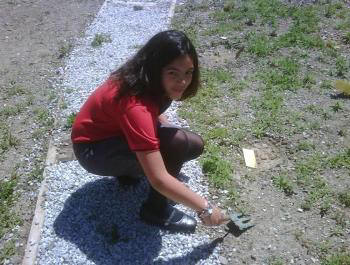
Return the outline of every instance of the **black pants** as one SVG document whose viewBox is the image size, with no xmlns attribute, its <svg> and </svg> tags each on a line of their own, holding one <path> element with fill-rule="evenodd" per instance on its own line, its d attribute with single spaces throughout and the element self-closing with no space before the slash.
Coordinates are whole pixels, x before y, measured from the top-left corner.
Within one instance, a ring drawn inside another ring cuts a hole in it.
<svg viewBox="0 0 350 265">
<path fill-rule="evenodd" d="M 104 140 L 91 143 L 83 143 L 73 144 L 74 153 L 82 167 L 91 173 L 102 176 L 125 176 L 136 177 L 144 174 L 143 170 L 137 159 L 135 153 L 130 150 L 125 139 L 119 137 L 115 137 Z M 185 129 L 167 125 L 159 124 L 157 129 L 160 142 L 160 151 L 167 169 L 172 176 L 177 177 L 184 163 L 197 157 L 202 154 L 204 145 L 202 138 L 198 135 Z M 148 202 L 161 208 L 166 205 L 166 198 L 151 187 Z"/>
</svg>

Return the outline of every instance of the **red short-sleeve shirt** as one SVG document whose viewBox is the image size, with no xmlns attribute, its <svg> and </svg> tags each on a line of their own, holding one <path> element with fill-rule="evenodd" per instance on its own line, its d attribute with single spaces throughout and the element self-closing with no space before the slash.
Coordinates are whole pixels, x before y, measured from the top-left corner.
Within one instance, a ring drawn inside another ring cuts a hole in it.
<svg viewBox="0 0 350 265">
<path fill-rule="evenodd" d="M 71 136 L 73 143 L 93 142 L 117 136 L 121 136 L 127 140 L 129 146 L 132 151 L 138 151 L 159 150 L 159 141 L 157 133 L 157 124 L 159 113 L 159 106 L 149 99 L 135 96 L 126 96 L 117 101 L 115 99 L 119 86 L 118 82 L 109 79 L 96 89 L 89 97 L 82 107 L 77 115 L 72 128 L 72 132 Z"/>
</svg>

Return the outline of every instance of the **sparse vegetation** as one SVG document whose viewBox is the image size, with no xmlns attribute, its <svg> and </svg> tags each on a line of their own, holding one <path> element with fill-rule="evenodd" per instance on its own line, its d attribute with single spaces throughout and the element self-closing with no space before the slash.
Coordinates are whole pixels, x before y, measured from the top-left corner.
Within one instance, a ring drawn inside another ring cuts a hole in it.
<svg viewBox="0 0 350 265">
<path fill-rule="evenodd" d="M 0 181 L 0 238 L 2 238 L 5 233 L 9 230 L 13 228 L 16 224 L 18 224 L 20 220 L 18 218 L 12 211 L 12 207 L 14 204 L 16 198 L 15 191 L 16 186 L 18 181 L 18 176 L 14 172 L 10 180 Z"/>
<path fill-rule="evenodd" d="M 202 135 L 206 143 L 205 153 L 200 160 L 205 174 L 212 185 L 212 193 L 217 194 L 221 190 L 233 191 L 231 196 L 236 208 L 245 208 L 248 212 L 254 209 L 260 213 L 262 205 L 247 195 L 254 187 L 261 187 L 264 179 L 270 179 L 276 193 L 281 191 L 288 195 L 288 202 L 301 208 L 315 219 L 320 218 L 336 219 L 336 224 L 331 229 L 331 238 L 339 245 L 344 245 L 341 239 L 348 224 L 345 213 L 341 211 L 334 217 L 333 209 L 339 207 L 347 210 L 349 190 L 337 191 L 339 183 L 349 183 L 345 176 L 349 174 L 349 151 L 342 146 L 347 134 L 344 128 L 350 108 L 346 98 L 329 96 L 334 90 L 334 79 L 350 79 L 349 70 L 348 32 L 350 28 L 349 19 L 350 12 L 342 1 L 318 1 L 311 4 L 298 6 L 284 1 L 251 0 L 246 1 L 227 0 L 221 5 L 213 4 L 204 17 L 194 15 L 199 9 L 193 2 L 190 9 L 181 6 L 181 13 L 175 20 L 174 27 L 186 31 L 204 56 L 213 56 L 205 59 L 202 78 L 203 84 L 197 96 L 183 103 L 178 113 L 189 122 L 191 127 Z M 270 160 L 262 160 L 256 171 L 245 168 L 240 149 L 245 146 L 262 145 L 277 148 L 276 157 L 285 157 L 285 161 L 264 169 L 263 165 L 269 165 Z M 309 234 L 304 233 L 299 238 L 300 245 L 322 261 L 336 251 L 334 242 L 313 240 Z M 283 260 L 271 260 L 269 264 L 283 264 Z M 283 211 L 296 211 L 287 206 Z M 248 201 L 257 205 L 250 206 L 245 203 Z M 301 210 L 300 218 L 306 218 Z M 238 174 L 239 182 L 234 181 Z M 205 3 L 213 3 L 209 0 Z"/>
<path fill-rule="evenodd" d="M 339 253 L 333 254 L 330 256 L 328 256 L 324 261 L 323 259 L 322 265 L 346 265 L 350 264 L 350 253 L 345 253 Z"/>
<path fill-rule="evenodd" d="M 279 176 L 273 178 L 273 182 L 275 186 L 282 190 L 286 195 L 292 195 L 293 193 L 293 189 L 294 189 L 292 184 L 288 178 L 288 177 L 283 175 L 279 175 Z"/>
<path fill-rule="evenodd" d="M 103 45 L 103 43 L 107 43 L 112 42 L 111 36 L 109 34 L 97 33 L 99 34 L 95 34 L 95 36 L 92 42 L 91 41 L 91 46 L 95 48 L 99 47 Z"/>
<path fill-rule="evenodd" d="M 64 44 L 63 42 L 59 48 L 58 53 L 58 58 L 61 59 L 67 57 L 72 50 L 73 49 L 73 45 L 71 43 L 67 43 L 65 42 Z"/>
<path fill-rule="evenodd" d="M 77 114 L 75 113 L 71 113 L 67 118 L 66 125 L 65 127 L 67 128 L 71 128 L 72 127 Z"/>
</svg>

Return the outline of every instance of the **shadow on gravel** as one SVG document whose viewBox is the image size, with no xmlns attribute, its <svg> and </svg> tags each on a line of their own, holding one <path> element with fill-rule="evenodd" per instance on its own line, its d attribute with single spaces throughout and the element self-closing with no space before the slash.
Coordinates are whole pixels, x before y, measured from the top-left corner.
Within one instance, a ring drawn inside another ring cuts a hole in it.
<svg viewBox="0 0 350 265">
<path fill-rule="evenodd" d="M 151 264 L 154 258 L 157 257 L 161 248 L 161 238 L 159 229 L 145 225 L 138 218 L 139 208 L 143 200 L 134 198 L 133 193 L 147 194 L 147 189 L 146 185 L 140 185 L 133 191 L 126 191 L 119 188 L 116 180 L 111 178 L 103 178 L 96 181 L 88 183 L 79 189 L 70 196 L 65 203 L 64 208 L 54 222 L 54 229 L 56 234 L 60 237 L 74 244 L 82 252 L 86 255 L 88 260 L 100 265 L 115 264 Z M 74 252 L 78 252 L 78 250 L 73 250 L 70 256 L 74 261 Z"/>
<path fill-rule="evenodd" d="M 148 192 L 148 186 L 144 181 L 133 189 L 126 190 L 119 187 L 118 182 L 112 178 L 102 178 L 92 182 L 88 183 L 71 195 L 66 201 L 63 209 L 54 222 L 54 230 L 57 236 L 75 245 L 79 250 L 75 249 L 67 244 L 67 249 L 72 252 L 67 255 L 71 258 L 73 264 L 81 264 L 82 261 L 75 256 L 81 256 L 80 251 L 84 253 L 89 261 L 99 265 L 132 264 L 155 264 L 159 265 L 164 264 L 195 264 L 200 260 L 207 259 L 212 253 L 220 240 L 215 240 L 210 243 L 205 243 L 196 247 L 191 251 L 183 256 L 165 260 L 161 260 L 159 256 L 162 245 L 162 241 L 161 234 L 159 229 L 145 224 L 139 220 L 139 209 Z M 186 179 L 186 175 L 181 177 Z"/>
<path fill-rule="evenodd" d="M 166 262 L 164 261 L 156 261 L 151 264 L 155 265 L 164 265 L 168 264 L 177 265 L 197 265 L 200 260 L 204 260 L 208 258 L 213 252 L 215 248 L 218 244 L 222 242 L 222 238 L 219 238 L 214 240 L 210 243 L 209 244 L 205 244 L 195 247 L 192 252 L 189 253 L 184 256 L 171 259 Z"/>
</svg>

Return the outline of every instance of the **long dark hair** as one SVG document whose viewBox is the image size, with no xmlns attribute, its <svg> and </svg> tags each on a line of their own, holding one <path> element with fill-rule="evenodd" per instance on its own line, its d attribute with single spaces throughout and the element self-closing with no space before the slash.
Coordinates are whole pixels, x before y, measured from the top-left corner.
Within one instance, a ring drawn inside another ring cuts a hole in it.
<svg viewBox="0 0 350 265">
<path fill-rule="evenodd" d="M 164 96 L 165 92 L 162 86 L 162 69 L 180 56 L 188 55 L 193 60 L 194 69 L 191 82 L 183 94 L 181 100 L 188 98 L 196 94 L 200 84 L 199 77 L 198 57 L 195 48 L 187 36 L 182 32 L 175 30 L 169 30 L 167 31 L 159 32 L 148 41 L 134 56 L 118 69 L 110 75 L 112 79 L 121 81 L 119 91 L 116 97 L 117 100 L 126 95 L 147 95 L 158 98 Z"/>
</svg>

